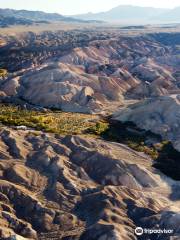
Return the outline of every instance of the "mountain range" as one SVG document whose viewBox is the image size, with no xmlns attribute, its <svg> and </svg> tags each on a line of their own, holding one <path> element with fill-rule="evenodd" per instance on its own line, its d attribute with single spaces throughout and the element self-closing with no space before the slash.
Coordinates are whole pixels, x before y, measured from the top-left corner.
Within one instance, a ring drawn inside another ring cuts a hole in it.
<svg viewBox="0 0 180 240">
<path fill-rule="evenodd" d="M 140 23 L 144 24 L 151 23 L 176 23 L 180 22 L 180 7 L 172 9 L 159 8 L 147 7 L 143 7 L 127 5 L 120 5 L 110 10 L 105 12 L 93 13 L 89 12 L 89 13 L 70 16 L 64 16 L 60 14 L 56 13 L 48 13 L 41 11 L 16 10 L 12 9 L 0 9 L 0 27 L 5 27 L 13 25 L 27 25 L 44 23 L 57 22 L 66 22 L 71 23 L 69 22 L 76 23 L 74 22 L 81 23 L 100 23 L 105 22 L 130 23 Z"/>
<path fill-rule="evenodd" d="M 133 21 L 140 22 L 144 22 L 148 23 L 155 22 L 180 22 L 180 7 L 179 7 L 172 9 L 159 8 L 147 7 L 143 7 L 127 5 L 120 5 L 108 11 L 104 12 L 94 13 L 90 13 L 71 16 L 74 18 L 77 18 L 85 20 L 98 20 L 110 22 L 135 22 Z"/>
<path fill-rule="evenodd" d="M 90 20 L 81 20 L 77 18 L 68 17 L 61 15 L 57 13 L 46 13 L 42 11 L 33 11 L 23 10 L 5 9 L 0 9 L 0 27 L 6 27 L 12 25 L 30 25 L 35 23 L 36 24 L 42 23 L 57 22 L 61 21 L 62 22 L 71 22 L 86 23 L 93 22 Z"/>
</svg>

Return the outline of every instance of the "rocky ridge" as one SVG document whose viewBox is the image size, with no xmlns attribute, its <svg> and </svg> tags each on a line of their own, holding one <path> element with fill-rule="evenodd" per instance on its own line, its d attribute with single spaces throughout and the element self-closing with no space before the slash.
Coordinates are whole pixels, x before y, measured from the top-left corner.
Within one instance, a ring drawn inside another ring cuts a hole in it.
<svg viewBox="0 0 180 240">
<path fill-rule="evenodd" d="M 103 140 L 94 136 L 84 135 L 62 135 L 47 133 L 43 131 L 36 131 L 23 126 L 13 128 L 1 126 L 0 135 L 0 238 L 6 240 L 14 238 L 20 239 L 107 240 L 134 240 L 138 239 L 147 240 L 170 240 L 179 239 L 180 233 L 180 202 L 179 181 L 172 180 L 153 167 L 155 162 L 148 156 L 141 152 L 137 152 L 122 144 Z M 113 119 L 124 122 L 133 122 L 140 128 L 154 132 L 171 141 L 176 149 L 180 151 L 179 134 L 179 85 L 179 33 L 174 34 L 172 43 L 172 34 L 164 35 L 153 34 L 122 36 L 116 32 L 108 32 L 101 34 L 97 31 L 91 32 L 86 30 L 80 31 L 35 34 L 30 33 L 19 36 L 2 38 L 0 50 L 1 57 L 0 61 L 1 71 L 6 73 L 0 76 L 0 101 L 21 105 L 25 111 L 29 108 L 45 111 L 43 107 L 61 109 L 65 111 L 89 113 L 104 113 L 106 109 L 108 114 L 121 105 L 121 109 L 113 115 Z M 154 229 L 172 229 L 171 234 L 157 234 L 136 236 L 134 231 L 137 226 Z M 6 124 L 10 122 L 3 118 Z"/>
<path fill-rule="evenodd" d="M 122 109 L 118 111 L 114 114 L 113 118 L 119 121 L 126 122 L 132 122 L 136 124 L 140 128 L 142 128 L 148 131 L 149 130 L 157 134 L 161 135 L 163 139 L 171 141 L 176 149 L 180 152 L 180 144 L 179 139 L 180 135 L 179 131 L 180 119 L 180 95 L 171 95 L 169 96 L 164 96 L 157 98 L 148 99 L 132 105 L 127 108 Z"/>
<path fill-rule="evenodd" d="M 53 237 L 57 239 L 86 239 L 98 240 L 105 239 L 129 240 L 137 239 L 134 233 L 135 226 L 142 226 L 148 228 L 165 228 L 174 230 L 173 236 L 179 236 L 180 231 L 179 226 L 179 195 L 178 191 L 179 183 L 168 178 L 152 167 L 152 160 L 146 155 L 136 152 L 121 144 L 80 136 L 57 136 L 31 130 L 14 130 L 3 127 L 0 134 L 0 155 L 1 159 L 0 170 L 0 203 L 1 239 L 7 239 L 12 235 L 21 236 L 25 239 L 49 239 Z M 170 235 L 152 235 L 149 239 L 170 239 Z"/>
<path fill-rule="evenodd" d="M 74 48 L 62 56 L 54 58 L 50 55 L 48 59 L 38 66 L 36 64 L 27 69 L 25 69 L 11 75 L 0 83 L 1 96 L 10 97 L 21 99 L 33 104 L 45 107 L 55 107 L 67 111 L 84 112 L 88 113 L 101 112 L 106 106 L 108 102 L 112 104 L 118 101 L 122 105 L 124 97 L 130 99 L 142 99 L 146 97 L 155 97 L 170 94 L 179 93 L 179 77 L 178 73 L 179 59 L 178 50 L 171 46 L 167 46 L 158 41 L 151 36 L 123 37 L 116 36 L 116 39 L 94 40 L 87 42 L 87 46 Z M 169 59 L 173 60 L 170 63 Z"/>
</svg>

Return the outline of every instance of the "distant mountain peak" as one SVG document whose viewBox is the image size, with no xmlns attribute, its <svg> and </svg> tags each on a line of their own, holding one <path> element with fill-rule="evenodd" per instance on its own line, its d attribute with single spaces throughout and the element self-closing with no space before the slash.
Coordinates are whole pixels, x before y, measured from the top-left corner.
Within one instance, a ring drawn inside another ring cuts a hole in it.
<svg viewBox="0 0 180 240">
<path fill-rule="evenodd" d="M 60 14 L 56 13 L 48 13 L 41 11 L 34 11 L 22 9 L 23 10 L 17 10 L 11 9 L 5 8 L 7 9 L 1 9 L 0 7 L 0 25 L 1 27 L 5 27 L 11 25 L 27 25 L 39 22 L 47 22 L 45 23 L 52 22 L 56 22 L 61 21 L 66 22 L 70 22 L 87 23 L 87 20 L 81 20 L 81 19 L 64 16 Z"/>
<path fill-rule="evenodd" d="M 136 22 L 143 23 L 162 22 L 160 21 L 167 22 L 167 23 L 173 21 L 180 22 L 180 7 L 178 7 L 173 9 L 161 8 L 149 7 L 145 7 L 133 5 L 120 5 L 118 6 L 113 8 L 105 12 L 93 13 L 89 13 L 72 16 L 72 17 L 81 19 L 86 20 L 99 20 L 111 22 L 123 22 L 121 23 L 128 22 L 134 23 Z"/>
</svg>

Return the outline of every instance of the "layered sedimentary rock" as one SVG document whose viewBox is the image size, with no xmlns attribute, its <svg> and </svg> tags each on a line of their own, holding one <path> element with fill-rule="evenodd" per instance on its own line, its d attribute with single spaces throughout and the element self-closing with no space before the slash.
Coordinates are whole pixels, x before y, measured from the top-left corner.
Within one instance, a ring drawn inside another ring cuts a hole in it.
<svg viewBox="0 0 180 240">
<path fill-rule="evenodd" d="M 58 49 L 53 51 L 50 32 L 46 37 L 48 42 L 48 49 L 45 48 L 43 53 L 40 52 L 38 56 L 39 61 L 34 60 L 38 57 L 34 57 L 33 61 L 29 59 L 31 63 L 29 67 L 25 67 L 19 71 L 9 75 L 9 78 L 1 79 L 0 83 L 1 99 L 11 97 L 23 100 L 29 103 L 45 107 L 53 107 L 68 111 L 81 112 L 100 112 L 105 108 L 107 104 L 115 104 L 115 102 L 123 103 L 124 97 L 130 99 L 142 99 L 148 97 L 156 97 L 169 94 L 179 93 L 179 76 L 178 72 L 179 66 L 179 57 L 178 52 L 179 50 L 170 45 L 167 46 L 148 35 L 123 37 L 109 32 L 109 36 L 103 35 L 104 39 L 100 40 L 97 32 L 97 41 L 93 38 L 88 40 L 85 44 L 75 43 L 78 39 L 79 35 L 71 33 L 72 40 L 71 49 L 62 51 L 62 57 Z M 26 66 L 26 60 L 23 55 L 18 57 L 22 59 L 22 65 Z M 37 45 L 37 39 L 41 39 L 40 36 L 31 36 Z M 26 37 L 24 37 L 24 45 L 29 49 Z M 64 38 L 69 38 L 69 36 L 63 36 L 61 49 L 64 45 Z M 3 60 L 2 64 L 8 65 L 7 59 Z M 5 49 L 11 50 L 10 43 Z M 37 53 L 41 49 L 38 44 Z M 53 37 L 59 37 L 58 34 Z M 23 43 L 17 42 L 18 45 Z M 4 54 L 2 47 L 2 53 Z"/>
<path fill-rule="evenodd" d="M 130 106 L 128 108 L 124 108 L 116 112 L 113 117 L 115 119 L 124 122 L 128 121 L 134 123 L 140 128 L 151 131 L 162 136 L 163 139 L 171 141 L 176 149 L 180 152 L 180 133 L 179 129 L 180 125 L 180 95 L 171 95 L 169 96 L 164 96 L 145 100 Z"/>
<path fill-rule="evenodd" d="M 3 127 L 0 133 L 0 213 L 1 239 L 7 239 L 11 236 L 22 237 L 22 239 L 65 239 L 98 240 L 107 239 L 126 240 L 138 239 L 134 232 L 135 227 L 140 226 L 146 228 L 165 228 L 175 231 L 170 234 L 143 235 L 142 239 L 170 239 L 170 235 L 179 237 L 180 231 L 179 213 L 180 209 L 179 200 L 179 183 L 168 178 L 152 167 L 152 161 L 148 156 L 134 151 L 123 145 L 83 136 L 56 136 L 32 130 L 14 130 Z"/>
<path fill-rule="evenodd" d="M 1 126 L 0 137 L 0 239 L 20 239 L 117 240 L 134 240 L 139 239 L 134 233 L 135 227 L 140 226 L 148 229 L 172 229 L 171 235 L 159 233 L 150 235 L 144 234 L 140 239 L 147 240 L 170 240 L 179 239 L 180 233 L 180 203 L 179 182 L 172 180 L 153 167 L 155 162 L 148 156 L 143 153 L 138 153 L 124 145 L 88 136 L 62 136 L 28 129 L 22 125 L 17 129 Z M 174 36 L 177 46 L 170 43 L 164 43 L 164 38 L 152 34 L 124 36 L 114 31 L 107 32 L 85 31 L 79 31 L 35 34 L 30 33 L 19 36 L 2 38 L 0 50 L 1 57 L 0 65 L 8 70 L 9 74 L 0 77 L 0 101 L 37 108 L 55 108 L 73 112 L 100 113 L 107 110 L 108 114 L 113 111 L 114 106 L 127 106 L 116 111 L 112 118 L 124 122 L 133 122 L 139 127 L 153 132 L 172 142 L 175 148 L 180 151 L 180 137 L 179 128 L 180 111 L 179 82 L 180 78 L 179 69 L 180 60 L 179 55 L 178 41 L 179 35 Z M 129 106 L 134 100 L 139 103 Z"/>
</svg>

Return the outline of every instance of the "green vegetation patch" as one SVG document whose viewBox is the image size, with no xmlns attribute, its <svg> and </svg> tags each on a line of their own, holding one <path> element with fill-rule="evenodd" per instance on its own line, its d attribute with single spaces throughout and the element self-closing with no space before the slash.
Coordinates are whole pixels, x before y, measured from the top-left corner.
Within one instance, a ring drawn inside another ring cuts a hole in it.
<svg viewBox="0 0 180 240">
<path fill-rule="evenodd" d="M 105 120 L 100 120 L 102 121 L 99 121 L 94 125 L 87 129 L 87 133 L 90 133 L 95 135 L 102 136 L 107 130 L 108 132 L 109 127 L 109 123 Z"/>
<path fill-rule="evenodd" d="M 45 113 L 34 111 L 28 110 L 24 110 L 20 108 L 15 106 L 5 105 L 0 105 L 0 122 L 5 125 L 12 126 L 25 126 L 33 128 L 37 130 L 41 130 L 54 133 L 61 134 L 81 134 L 88 133 L 95 134 L 91 129 L 95 129 L 96 125 L 99 120 L 100 119 L 96 116 L 85 114 L 73 113 L 69 113 L 53 111 Z M 101 132 L 101 129 L 97 130 Z"/>
<path fill-rule="evenodd" d="M 141 130 L 137 128 L 134 124 L 130 123 L 123 123 L 115 121 L 110 121 L 107 119 L 100 119 L 97 115 L 93 115 L 74 113 L 68 113 L 56 111 L 50 111 L 46 113 L 28 110 L 24 110 L 18 107 L 10 105 L 0 105 L 0 123 L 10 126 L 25 126 L 30 127 L 37 130 L 42 130 L 46 132 L 50 132 L 58 134 L 66 135 L 83 134 L 90 135 L 94 137 L 100 137 L 108 141 L 112 141 L 122 143 L 127 145 L 131 148 L 137 151 L 146 153 L 151 156 L 154 161 L 153 166 L 160 170 L 165 174 L 170 177 L 176 180 L 180 180 L 180 153 L 175 150 L 170 142 L 166 141 L 162 141 L 161 137 L 148 131 Z"/>
</svg>

